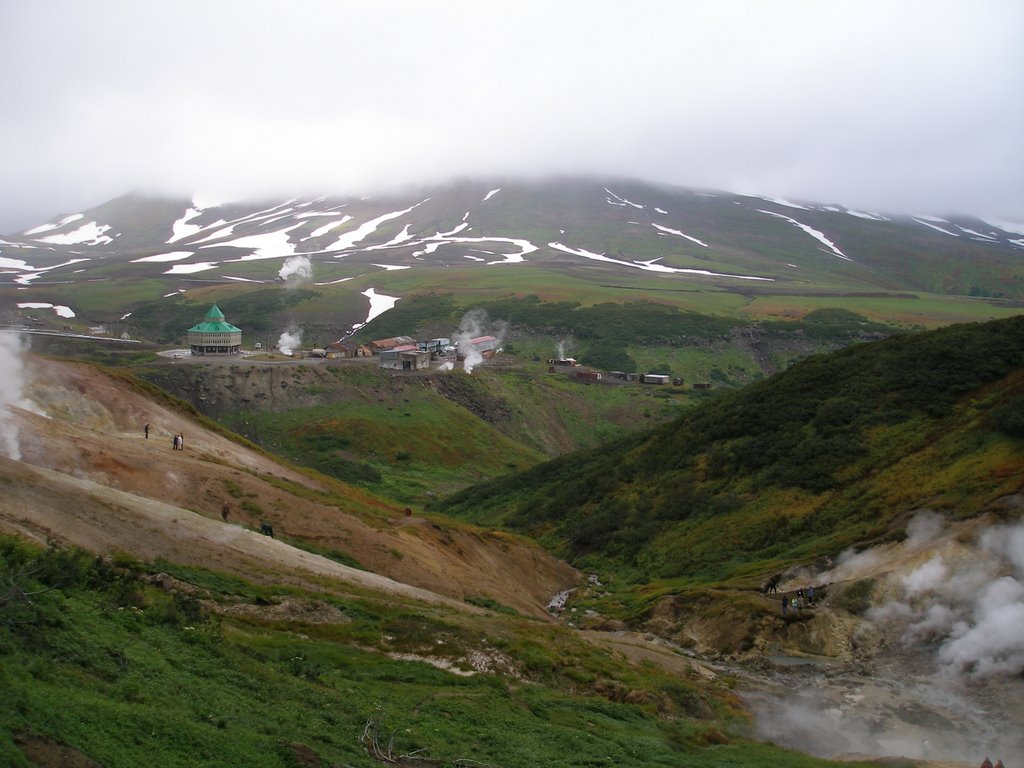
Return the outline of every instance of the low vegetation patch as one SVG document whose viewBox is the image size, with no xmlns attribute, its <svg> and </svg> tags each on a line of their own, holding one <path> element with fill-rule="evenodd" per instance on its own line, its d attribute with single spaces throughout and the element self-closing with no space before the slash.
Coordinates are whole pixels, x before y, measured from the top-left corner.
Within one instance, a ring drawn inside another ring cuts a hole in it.
<svg viewBox="0 0 1024 768">
<path fill-rule="evenodd" d="M 747 741 L 731 733 L 735 713 L 725 696 L 651 671 L 640 672 L 572 637 L 567 631 L 496 612 L 492 618 L 445 615 L 367 598 L 305 595 L 338 610 L 337 623 L 304 623 L 302 617 L 260 620 L 259 608 L 285 599 L 234 578 L 164 563 L 150 566 L 123 558 L 120 565 L 78 550 L 41 549 L 0 536 L 0 674 L 5 690 L 0 724 L 0 763 L 29 768 L 26 744 L 46 743 L 52 751 L 111 768 L 206 765 L 286 768 L 300 756 L 309 765 L 375 766 L 381 759 L 415 755 L 434 765 L 484 764 L 508 767 L 620 765 L 709 766 L 724 764 L 824 767 L 825 763 Z M 460 675 L 440 668 L 440 660 L 466 669 L 470 651 L 482 658 L 501 659 L 517 676 L 487 672 Z M 214 608 L 247 600 L 253 609 L 235 618 Z M 152 572 L 169 573 L 179 581 L 157 587 Z"/>
<path fill-rule="evenodd" d="M 831 355 L 808 358 L 780 375 L 710 401 L 662 427 L 539 465 L 525 472 L 466 490 L 437 505 L 438 509 L 482 524 L 501 525 L 536 537 L 581 567 L 633 573 L 638 580 L 686 576 L 712 580 L 726 579 L 758 561 L 795 562 L 842 549 L 858 540 L 883 534 L 894 514 L 928 500 L 944 502 L 956 514 L 1015 489 L 1008 472 L 1016 420 L 1008 403 L 1016 403 L 1019 371 L 1024 367 L 1024 317 L 982 324 L 958 326 L 851 347 Z"/>
</svg>

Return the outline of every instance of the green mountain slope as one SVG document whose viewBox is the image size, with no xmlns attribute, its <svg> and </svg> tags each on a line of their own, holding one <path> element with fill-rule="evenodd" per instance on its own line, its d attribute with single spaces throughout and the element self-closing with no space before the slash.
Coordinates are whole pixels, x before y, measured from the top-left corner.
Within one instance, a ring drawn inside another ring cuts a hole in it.
<svg viewBox="0 0 1024 768">
<path fill-rule="evenodd" d="M 611 568 L 639 579 L 681 577 L 721 580 L 776 568 L 780 563 L 807 560 L 888 534 L 890 524 L 925 506 L 962 518 L 992 507 L 1000 498 L 1020 490 L 1024 468 L 1021 415 L 1024 410 L 1024 318 L 980 324 L 968 324 L 851 347 L 828 356 L 813 357 L 772 378 L 704 404 L 667 425 L 589 452 L 565 456 L 512 478 L 506 478 L 456 494 L 439 507 L 448 514 L 530 533 L 579 565 Z"/>
</svg>

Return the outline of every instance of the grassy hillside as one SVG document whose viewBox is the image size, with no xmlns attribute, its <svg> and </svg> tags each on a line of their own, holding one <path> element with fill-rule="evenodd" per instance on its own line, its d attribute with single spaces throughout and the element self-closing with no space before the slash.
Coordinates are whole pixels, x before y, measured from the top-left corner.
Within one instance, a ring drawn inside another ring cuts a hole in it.
<svg viewBox="0 0 1024 768">
<path fill-rule="evenodd" d="M 254 585 L 222 574 L 161 563 L 145 565 L 122 555 L 107 561 L 77 550 L 40 550 L 0 536 L 0 678 L 5 693 L 0 711 L 0 763 L 15 768 L 43 765 L 126 768 L 142 765 L 265 768 L 336 765 L 368 767 L 388 762 L 405 765 L 596 766 L 600 765 L 822 767 L 826 762 L 745 740 L 746 725 L 726 687 L 630 665 L 564 630 L 497 611 L 460 614 L 379 596 Z"/>
<path fill-rule="evenodd" d="M 566 456 L 519 475 L 467 490 L 438 505 L 445 513 L 534 535 L 578 565 L 613 570 L 638 580 L 671 578 L 723 580 L 760 573 L 886 535 L 892 523 L 925 506 L 958 517 L 970 516 L 1020 489 L 1024 470 L 1021 417 L 1024 412 L 1024 317 L 982 324 L 961 325 L 851 347 L 828 356 L 813 357 L 772 378 L 710 401 L 664 426 L 588 452 Z"/>
<path fill-rule="evenodd" d="M 460 371 L 405 375 L 379 369 L 372 361 L 327 361 L 307 365 L 286 361 L 166 361 L 152 367 L 134 347 L 126 360 L 138 374 L 271 452 L 343 480 L 367 485 L 403 504 L 415 504 L 570 451 L 595 447 L 628 433 L 673 419 L 679 412 L 724 390 L 743 386 L 812 353 L 837 348 L 861 339 L 891 333 L 896 329 L 842 309 L 817 309 L 798 319 L 751 324 L 645 301 L 584 306 L 574 302 L 550 302 L 530 296 L 489 300 L 473 307 L 482 332 L 489 330 L 505 335 L 504 353 L 469 376 Z M 367 339 L 412 332 L 422 337 L 448 335 L 470 308 L 452 295 L 437 293 L 408 299 L 361 330 L 358 337 Z M 602 371 L 658 372 L 683 379 L 678 386 L 650 387 L 606 377 L 592 387 L 572 378 L 572 370 L 549 371 L 548 357 L 569 354 Z M 223 300 L 222 304 L 256 328 L 265 328 L 266 312 L 313 292 L 267 290 Z M 182 311 L 192 303 L 147 304 L 162 317 L 184 322 Z M 66 344 L 50 339 L 40 347 L 69 355 Z M 103 362 L 117 361 L 112 352 Z"/>
<path fill-rule="evenodd" d="M 481 318 L 502 318 L 506 352 L 469 376 L 460 371 L 399 375 L 378 368 L 372 361 L 329 362 L 313 365 L 243 363 L 227 365 L 181 364 L 136 368 L 137 373 L 273 452 L 343 480 L 371 485 L 403 503 L 413 503 L 531 465 L 544 458 L 595 446 L 637 429 L 661 423 L 712 393 L 694 384 L 727 389 L 746 383 L 811 351 L 834 348 L 866 335 L 893 332 L 890 328 L 843 310 L 817 310 L 799 321 L 768 323 L 757 329 L 729 320 L 645 302 L 589 306 L 528 298 L 491 301 L 477 307 Z M 423 336 L 447 332 L 466 311 L 451 296 L 433 295 L 403 302 L 360 334 L 368 339 L 415 329 Z M 652 388 L 607 378 L 589 387 L 562 370 L 552 374 L 546 361 L 559 346 L 600 370 L 660 372 L 685 379 L 680 386 Z"/>
</svg>

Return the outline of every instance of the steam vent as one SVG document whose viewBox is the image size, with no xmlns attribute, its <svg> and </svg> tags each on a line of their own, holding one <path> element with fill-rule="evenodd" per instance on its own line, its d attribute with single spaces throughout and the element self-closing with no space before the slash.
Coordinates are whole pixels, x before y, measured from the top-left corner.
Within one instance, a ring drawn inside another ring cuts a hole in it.
<svg viewBox="0 0 1024 768">
<path fill-rule="evenodd" d="M 231 355 L 240 354 L 241 348 L 241 329 L 227 322 L 223 313 L 217 305 L 213 305 L 206 315 L 203 322 L 193 327 L 188 330 L 188 342 L 192 355 Z"/>
</svg>

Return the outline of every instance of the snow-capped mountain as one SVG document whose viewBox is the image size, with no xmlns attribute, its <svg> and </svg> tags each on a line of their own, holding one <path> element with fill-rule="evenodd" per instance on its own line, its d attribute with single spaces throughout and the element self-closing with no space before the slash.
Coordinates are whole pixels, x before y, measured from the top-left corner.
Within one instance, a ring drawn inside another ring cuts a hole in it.
<svg viewBox="0 0 1024 768">
<path fill-rule="evenodd" d="M 321 197 L 247 203 L 203 199 L 179 200 L 129 195 L 82 212 L 57 216 L 52 221 L 0 239 L 0 280 L 22 286 L 69 281 L 158 277 L 177 290 L 183 280 L 276 282 L 294 269 L 307 270 L 312 283 L 327 284 L 374 272 L 395 270 L 529 268 L 568 270 L 585 279 L 636 276 L 736 291 L 758 286 L 782 290 L 921 291 L 1024 299 L 1024 226 L 957 216 L 899 215 L 840 206 L 663 186 L 634 181 L 566 179 L 544 183 L 461 183 L 381 198 Z"/>
</svg>

